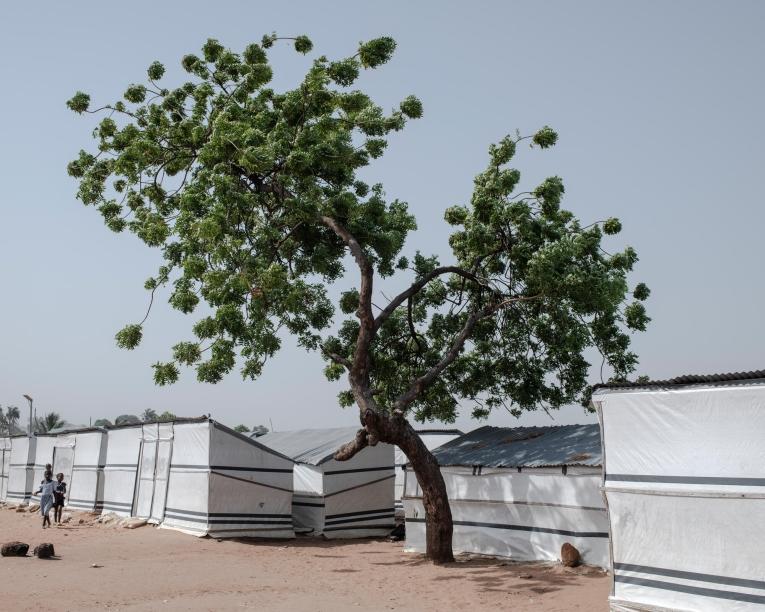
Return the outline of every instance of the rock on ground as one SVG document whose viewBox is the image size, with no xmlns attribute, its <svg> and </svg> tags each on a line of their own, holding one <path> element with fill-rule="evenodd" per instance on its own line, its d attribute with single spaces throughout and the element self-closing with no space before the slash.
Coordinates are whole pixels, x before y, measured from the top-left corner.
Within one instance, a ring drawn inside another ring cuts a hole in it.
<svg viewBox="0 0 765 612">
<path fill-rule="evenodd" d="M 561 550 L 561 562 L 564 567 L 577 567 L 581 562 L 580 552 L 572 545 L 568 543 L 563 543 Z"/>
<path fill-rule="evenodd" d="M 17 541 L 14 541 L 3 544 L 0 548 L 0 555 L 4 557 L 9 556 L 26 556 L 29 548 L 28 544 Z"/>
<path fill-rule="evenodd" d="M 133 517 L 129 517 L 124 519 L 119 523 L 121 527 L 128 529 L 134 529 L 143 526 L 147 524 L 147 520 Z"/>
<path fill-rule="evenodd" d="M 28 507 L 28 512 L 32 513 L 36 512 L 40 509 L 40 505 L 38 504 L 30 504 Z"/>
<path fill-rule="evenodd" d="M 33 554 L 37 557 L 42 559 L 45 558 L 49 558 L 55 555 L 54 547 L 52 543 L 42 543 L 35 547 Z"/>
</svg>

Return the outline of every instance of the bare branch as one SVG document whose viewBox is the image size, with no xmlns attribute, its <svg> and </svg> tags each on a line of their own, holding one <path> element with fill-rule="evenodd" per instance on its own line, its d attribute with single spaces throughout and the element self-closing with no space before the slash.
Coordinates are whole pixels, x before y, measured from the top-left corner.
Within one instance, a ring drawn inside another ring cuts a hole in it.
<svg viewBox="0 0 765 612">
<path fill-rule="evenodd" d="M 355 438 L 338 449 L 333 458 L 338 461 L 345 461 L 350 459 L 369 445 L 367 431 L 362 428 L 357 431 Z"/>
<path fill-rule="evenodd" d="M 374 323 L 375 329 L 378 329 L 399 306 L 405 301 L 420 291 L 427 284 L 439 276 L 451 273 L 459 275 L 468 280 L 484 285 L 479 277 L 468 271 L 456 266 L 444 266 L 435 269 L 422 277 L 415 282 L 407 289 L 394 298 L 382 311 L 376 318 Z"/>
</svg>

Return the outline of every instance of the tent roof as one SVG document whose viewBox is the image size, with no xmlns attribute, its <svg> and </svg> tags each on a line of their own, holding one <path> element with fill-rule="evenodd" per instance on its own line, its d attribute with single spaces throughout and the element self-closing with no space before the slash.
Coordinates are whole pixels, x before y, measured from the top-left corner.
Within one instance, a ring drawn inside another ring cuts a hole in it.
<svg viewBox="0 0 765 612">
<path fill-rule="evenodd" d="M 455 435 L 460 436 L 465 433 L 458 429 L 416 429 L 415 431 L 420 435 Z"/>
<path fill-rule="evenodd" d="M 258 442 L 298 462 L 317 466 L 332 459 L 333 455 L 340 447 L 353 439 L 360 427 L 351 427 L 320 429 L 309 429 L 278 432 L 270 432 L 257 438 Z"/>
<path fill-rule="evenodd" d="M 432 451 L 441 466 L 468 466 L 479 465 L 492 468 L 582 466 L 599 467 L 602 463 L 602 456 L 600 432 L 597 424 L 539 427 L 523 427 L 511 428 L 484 426 L 451 441 Z"/>
<path fill-rule="evenodd" d="M 723 373 L 703 375 L 690 374 L 664 380 L 651 380 L 643 382 L 632 382 L 628 381 L 599 384 L 594 386 L 594 391 L 601 389 L 626 389 L 649 388 L 662 388 L 695 385 L 707 385 L 719 383 L 746 383 L 765 382 L 765 370 L 758 371 Z"/>
</svg>

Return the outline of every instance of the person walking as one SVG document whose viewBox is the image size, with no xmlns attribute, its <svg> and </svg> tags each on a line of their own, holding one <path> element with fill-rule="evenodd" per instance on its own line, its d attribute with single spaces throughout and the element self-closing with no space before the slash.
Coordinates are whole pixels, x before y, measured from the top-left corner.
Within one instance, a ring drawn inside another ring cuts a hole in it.
<svg viewBox="0 0 765 612">
<path fill-rule="evenodd" d="M 46 526 L 51 527 L 49 513 L 54 503 L 54 493 L 56 484 L 52 479 L 52 471 L 46 471 L 44 475 L 44 479 L 41 483 L 40 488 L 35 493 L 35 495 L 40 494 L 40 509 L 43 520 L 42 524 L 43 530 Z"/>
<path fill-rule="evenodd" d="M 67 485 L 63 480 L 64 474 L 59 472 L 56 476 L 56 481 L 54 489 L 54 521 L 59 524 L 61 521 L 65 499 Z"/>
</svg>

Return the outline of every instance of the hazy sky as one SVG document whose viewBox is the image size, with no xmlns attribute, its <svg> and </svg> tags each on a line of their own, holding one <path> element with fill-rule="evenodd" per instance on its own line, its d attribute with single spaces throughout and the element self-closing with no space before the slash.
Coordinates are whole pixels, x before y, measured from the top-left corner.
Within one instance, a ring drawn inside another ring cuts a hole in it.
<svg viewBox="0 0 765 612">
<path fill-rule="evenodd" d="M 235 372 L 217 386 L 197 384 L 193 371 L 185 371 L 178 385 L 155 388 L 149 364 L 168 357 L 171 345 L 187 337 L 191 321 L 161 301 L 146 327 L 144 344 L 133 353 L 116 349 L 113 338 L 119 327 L 142 318 L 148 297 L 141 285 L 155 270 L 159 257 L 130 234 L 114 235 L 105 228 L 97 211 L 80 205 L 65 167 L 80 148 L 91 148 L 92 117 L 76 117 L 63 104 L 78 88 L 90 92 L 95 103 L 117 100 L 129 83 L 143 81 L 146 67 L 156 58 L 168 66 L 167 84 L 180 80 L 179 59 L 213 36 L 237 51 L 272 30 L 284 35 L 309 34 L 318 52 L 335 57 L 354 52 L 358 41 L 389 34 L 399 42 L 396 56 L 387 66 L 364 76 L 360 84 L 388 109 L 413 92 L 423 100 L 426 115 L 393 138 L 386 154 L 366 175 L 384 183 L 388 196 L 407 200 L 421 225 L 406 249 L 448 254 L 443 208 L 469 199 L 473 176 L 484 167 L 488 144 L 517 129 L 527 134 L 548 123 L 560 132 L 559 146 L 548 152 L 522 150 L 515 160 L 528 186 L 547 175 L 562 175 L 566 185 L 565 205 L 587 221 L 619 216 L 625 228 L 611 246 L 633 245 L 641 257 L 633 280 L 646 282 L 654 292 L 647 304 L 654 323 L 633 344 L 642 358 L 639 373 L 656 377 L 765 368 L 762 271 L 765 219 L 761 182 L 765 159 L 764 2 L 397 2 L 133 2 L 127 3 L 89 2 L 7 2 L 0 13 L 0 116 L 2 120 L 0 163 L 0 404 L 26 406 L 21 394 L 32 394 L 40 412 L 55 410 L 74 423 L 152 408 L 192 417 L 206 412 L 225 423 L 270 424 L 278 429 L 355 424 L 355 412 L 336 407 L 337 386 L 324 381 L 320 356 L 287 345 L 257 382 L 243 382 Z M 272 55 L 278 88 L 296 83 L 310 62 L 283 46 Z M 590 421 L 579 407 L 556 414 L 557 423 Z M 522 423 L 551 423 L 545 414 L 524 416 Z M 518 423 L 510 415 L 496 413 L 488 423 Z M 467 430 L 475 425 L 465 416 L 457 424 Z"/>
</svg>

